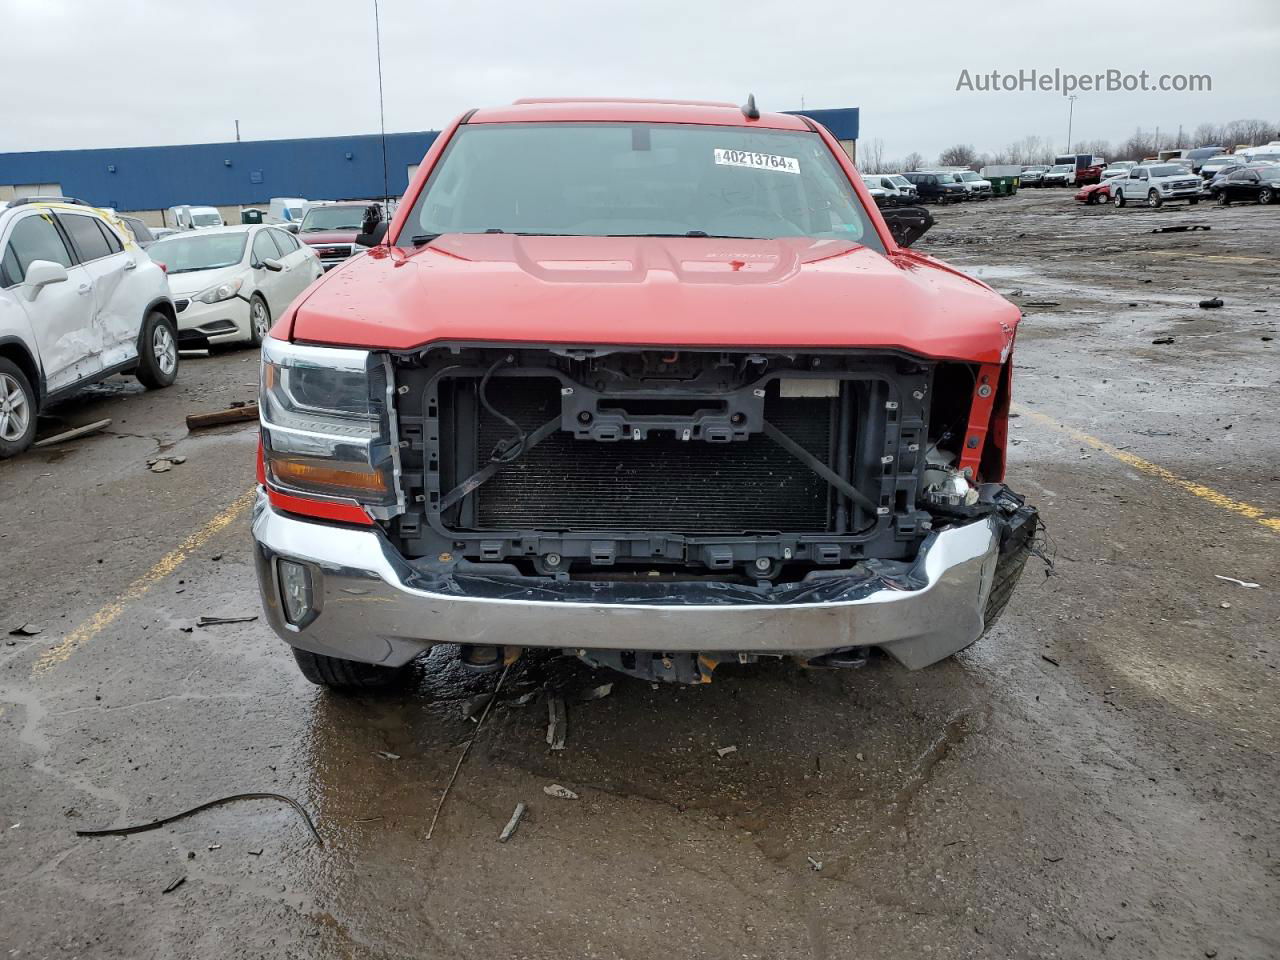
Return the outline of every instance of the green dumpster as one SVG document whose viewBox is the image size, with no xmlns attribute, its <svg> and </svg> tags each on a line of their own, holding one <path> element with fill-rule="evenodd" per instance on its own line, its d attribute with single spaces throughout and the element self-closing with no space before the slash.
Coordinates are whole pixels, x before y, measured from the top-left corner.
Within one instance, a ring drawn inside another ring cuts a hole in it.
<svg viewBox="0 0 1280 960">
<path fill-rule="evenodd" d="M 1019 165 L 1011 164 L 999 164 L 982 167 L 981 176 L 992 183 L 993 196 L 1011 196 L 1016 194 L 1020 179 L 1021 169 Z"/>
<path fill-rule="evenodd" d="M 264 211 L 254 208 L 249 208 L 241 211 L 241 224 L 259 224 L 263 223 Z"/>
</svg>

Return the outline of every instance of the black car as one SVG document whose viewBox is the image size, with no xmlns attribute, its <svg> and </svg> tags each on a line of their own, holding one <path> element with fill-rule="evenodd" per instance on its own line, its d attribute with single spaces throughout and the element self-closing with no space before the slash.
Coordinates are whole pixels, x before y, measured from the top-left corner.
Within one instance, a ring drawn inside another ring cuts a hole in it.
<svg viewBox="0 0 1280 960">
<path fill-rule="evenodd" d="M 1242 167 L 1229 174 L 1219 185 L 1216 192 L 1219 204 L 1225 205 L 1235 201 L 1251 201 L 1266 205 L 1280 200 L 1280 165 Z"/>
<path fill-rule="evenodd" d="M 924 172 L 909 172 L 902 175 L 916 186 L 920 201 L 926 202 L 957 202 L 967 199 L 968 193 L 964 185 L 953 181 L 951 174 Z"/>
</svg>

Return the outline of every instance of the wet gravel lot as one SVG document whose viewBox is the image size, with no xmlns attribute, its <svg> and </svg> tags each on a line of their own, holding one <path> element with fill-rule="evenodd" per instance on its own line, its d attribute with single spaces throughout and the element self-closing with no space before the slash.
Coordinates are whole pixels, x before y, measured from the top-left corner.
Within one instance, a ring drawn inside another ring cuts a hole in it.
<svg viewBox="0 0 1280 960">
<path fill-rule="evenodd" d="M 999 627 L 962 657 L 913 674 L 882 658 L 855 672 L 804 672 L 785 662 L 722 669 L 708 688 L 661 688 L 545 656 L 522 661 L 483 727 L 431 840 L 425 838 L 438 797 L 475 725 L 462 708 L 496 679 L 461 672 L 452 648 L 437 648 L 409 690 L 389 696 L 339 697 L 308 685 L 261 621 L 197 628 L 197 617 L 257 614 L 247 526 L 255 434 L 241 425 L 189 436 L 182 416 L 253 398 L 257 363 L 247 350 L 185 361 L 177 387 L 151 395 L 120 378 L 58 408 L 42 432 L 111 416 L 109 431 L 0 465 L 0 957 L 611 958 L 973 957 L 1262 958 L 1280 956 L 1280 697 L 1280 361 L 1280 207 L 1086 209 L 1049 190 L 945 210 L 920 248 L 975 273 L 1022 306 L 1009 480 L 1041 506 L 1057 552 L 1054 577 L 1032 566 Z M 315 844 L 295 811 L 272 800 L 242 801 L 134 837 L 76 838 L 73 830 L 151 820 L 220 795 L 267 791 L 296 796 L 313 814 L 325 845 Z M 569 698 L 566 749 L 548 750 L 546 688 Z M 518 801 L 529 809 L 510 842 L 496 840 Z M 188 458 L 165 474 L 146 469 L 158 452 Z M 608 697 L 578 703 L 577 693 L 612 679 Z M 1151 233 L 1162 226 L 1211 225 L 1210 232 Z M 577 800 L 545 795 L 553 782 L 574 790 Z M 1196 301 L 1217 294 L 1226 306 L 1202 311 Z M 8 635 L 29 622 L 40 634 Z"/>
</svg>

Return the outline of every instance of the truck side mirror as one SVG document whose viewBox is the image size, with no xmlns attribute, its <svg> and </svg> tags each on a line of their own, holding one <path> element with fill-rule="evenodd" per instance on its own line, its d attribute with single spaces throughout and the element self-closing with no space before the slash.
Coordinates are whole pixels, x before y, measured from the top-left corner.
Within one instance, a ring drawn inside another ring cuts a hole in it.
<svg viewBox="0 0 1280 960">
<path fill-rule="evenodd" d="M 916 206 L 907 206 L 880 211 L 895 241 L 902 247 L 909 247 L 926 233 L 936 222 L 928 209 Z"/>
<path fill-rule="evenodd" d="M 384 220 L 371 224 L 367 220 L 362 228 L 362 232 L 356 237 L 356 244 L 365 247 L 372 247 L 382 243 L 389 229 L 389 223 Z"/>
</svg>

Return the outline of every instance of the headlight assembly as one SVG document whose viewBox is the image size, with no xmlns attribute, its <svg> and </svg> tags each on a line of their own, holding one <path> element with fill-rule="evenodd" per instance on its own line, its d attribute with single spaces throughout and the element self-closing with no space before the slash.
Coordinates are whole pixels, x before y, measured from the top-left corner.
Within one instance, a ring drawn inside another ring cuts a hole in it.
<svg viewBox="0 0 1280 960">
<path fill-rule="evenodd" d="M 358 502 L 383 519 L 399 512 L 398 455 L 392 432 L 393 412 L 390 396 L 389 361 L 370 351 L 302 346 L 267 337 L 263 344 L 260 402 L 263 448 L 263 464 L 268 485 L 275 490 L 305 496 Z"/>
<path fill-rule="evenodd" d="M 218 284 L 203 291 L 193 298 L 199 301 L 208 304 L 220 302 L 234 297 L 239 291 L 243 284 L 243 278 L 236 278 Z"/>
</svg>

